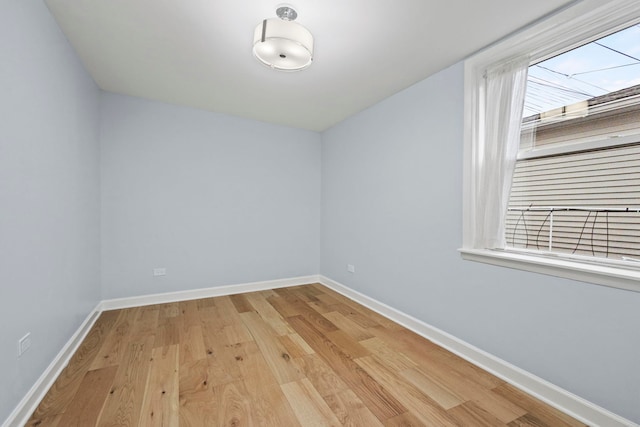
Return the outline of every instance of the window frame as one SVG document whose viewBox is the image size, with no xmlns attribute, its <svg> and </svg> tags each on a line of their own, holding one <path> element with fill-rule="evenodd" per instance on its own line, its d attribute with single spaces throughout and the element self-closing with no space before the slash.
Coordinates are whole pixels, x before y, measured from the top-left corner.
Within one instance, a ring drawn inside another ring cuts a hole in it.
<svg viewBox="0 0 640 427">
<path fill-rule="evenodd" d="M 473 246 L 475 206 L 474 178 L 477 168 L 477 147 L 483 131 L 485 85 L 484 78 L 485 70 L 490 66 L 520 55 L 529 54 L 534 64 L 597 39 L 607 33 L 611 33 L 640 22 L 640 7 L 637 0 L 585 0 L 573 4 L 485 49 L 464 61 L 464 146 L 463 171 L 463 244 L 459 251 L 463 259 L 539 273 L 640 292 L 640 269 L 616 262 L 594 262 L 566 257 L 556 254 L 538 254 L 525 251 L 478 248 Z"/>
</svg>

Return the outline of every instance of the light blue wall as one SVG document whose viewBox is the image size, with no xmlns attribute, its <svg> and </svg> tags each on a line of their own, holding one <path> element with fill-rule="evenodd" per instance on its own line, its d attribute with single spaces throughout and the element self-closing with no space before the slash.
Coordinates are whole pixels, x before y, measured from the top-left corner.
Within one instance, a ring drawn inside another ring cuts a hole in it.
<svg viewBox="0 0 640 427">
<path fill-rule="evenodd" d="M 362 112 L 323 133 L 322 166 L 322 244 L 321 273 L 361 292 L 401 310 L 627 418 L 640 422 L 640 371 L 638 364 L 640 349 L 640 294 L 461 260 L 457 250 L 462 241 L 463 65 L 457 64 Z M 356 270 L 354 274 L 346 272 L 346 264 L 353 264 Z"/>
<path fill-rule="evenodd" d="M 102 256 L 103 298 L 113 298 L 317 274 L 319 270 L 320 220 L 320 137 L 318 133 L 271 125 L 250 120 L 106 93 L 102 100 L 101 146 L 102 150 Z M 167 276 L 153 278 L 152 271 L 156 267 L 167 268 Z"/>
<path fill-rule="evenodd" d="M 98 89 L 85 71 L 42 1 L 24 0 L 2 0 L 0 6 L 0 328 L 0 422 L 5 419 L 42 373 L 99 300 L 99 200 Z M 32 347 L 21 359 L 17 359 L 17 340 L 28 332 L 32 333 Z"/>
</svg>

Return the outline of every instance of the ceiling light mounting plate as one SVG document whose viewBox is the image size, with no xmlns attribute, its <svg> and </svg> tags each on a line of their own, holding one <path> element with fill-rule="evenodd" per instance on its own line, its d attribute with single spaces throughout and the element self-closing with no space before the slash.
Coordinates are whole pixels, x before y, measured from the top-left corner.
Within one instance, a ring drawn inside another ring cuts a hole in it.
<svg viewBox="0 0 640 427">
<path fill-rule="evenodd" d="M 297 13 L 294 8 L 288 5 L 280 5 L 276 10 L 276 15 L 281 19 L 287 21 L 294 21 L 297 17 Z"/>
</svg>

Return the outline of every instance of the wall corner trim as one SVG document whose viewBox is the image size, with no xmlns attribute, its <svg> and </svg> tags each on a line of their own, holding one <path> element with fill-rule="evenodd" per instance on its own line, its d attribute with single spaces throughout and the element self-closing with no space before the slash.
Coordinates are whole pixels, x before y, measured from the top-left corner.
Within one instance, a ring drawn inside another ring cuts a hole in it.
<svg viewBox="0 0 640 427">
<path fill-rule="evenodd" d="M 320 283 L 384 316 L 407 328 L 507 382 L 521 390 L 539 399 L 565 413 L 591 426 L 614 427 L 640 427 L 639 425 L 569 392 L 549 382 L 503 360 L 437 328 L 350 288 L 327 277 L 320 275 Z"/>
</svg>

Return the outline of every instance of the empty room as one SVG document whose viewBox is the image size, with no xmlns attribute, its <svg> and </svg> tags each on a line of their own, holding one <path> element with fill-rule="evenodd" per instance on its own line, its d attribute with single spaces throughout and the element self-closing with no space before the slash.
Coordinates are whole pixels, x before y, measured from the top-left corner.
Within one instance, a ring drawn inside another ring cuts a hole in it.
<svg viewBox="0 0 640 427">
<path fill-rule="evenodd" d="M 94 0 L 0 0 L 0 422 L 2 427 L 137 426 L 640 426 L 640 3 L 636 0 L 447 1 L 428 0 L 321 2 Z"/>
</svg>

